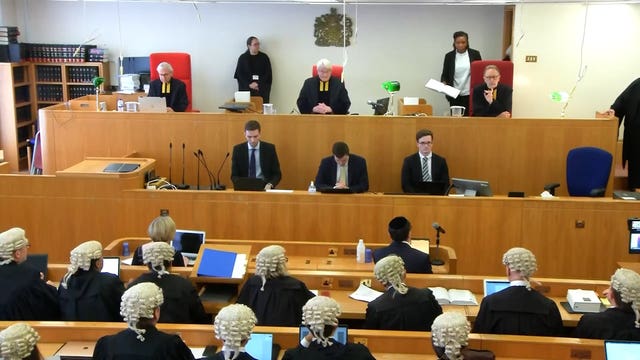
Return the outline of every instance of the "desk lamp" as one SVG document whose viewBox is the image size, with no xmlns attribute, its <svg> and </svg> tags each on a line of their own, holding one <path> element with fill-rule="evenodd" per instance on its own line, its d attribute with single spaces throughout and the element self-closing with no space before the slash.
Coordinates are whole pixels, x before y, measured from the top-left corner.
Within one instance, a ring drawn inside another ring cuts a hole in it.
<svg viewBox="0 0 640 360">
<path fill-rule="evenodd" d="M 394 106 L 394 94 L 398 92 L 400 89 L 400 85 L 399 81 L 387 81 L 382 83 L 382 87 L 389 93 L 390 97 L 389 104 L 387 110 L 387 112 L 383 115 L 388 116 L 393 116 L 395 107 Z"/>
</svg>

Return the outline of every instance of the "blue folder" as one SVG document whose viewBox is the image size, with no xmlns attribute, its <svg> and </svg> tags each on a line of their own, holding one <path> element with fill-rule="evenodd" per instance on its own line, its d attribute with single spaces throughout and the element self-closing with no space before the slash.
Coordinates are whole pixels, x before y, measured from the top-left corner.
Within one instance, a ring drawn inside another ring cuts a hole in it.
<svg viewBox="0 0 640 360">
<path fill-rule="evenodd" d="M 203 251 L 199 267 L 197 273 L 198 276 L 218 277 L 227 278 L 231 279 L 237 254 L 233 252 L 223 251 L 208 248 Z"/>
</svg>

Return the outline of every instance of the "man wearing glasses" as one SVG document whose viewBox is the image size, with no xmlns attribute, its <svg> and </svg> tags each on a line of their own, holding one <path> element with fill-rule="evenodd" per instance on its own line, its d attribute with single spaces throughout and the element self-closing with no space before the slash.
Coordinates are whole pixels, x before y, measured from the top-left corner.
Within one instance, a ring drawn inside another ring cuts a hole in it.
<svg viewBox="0 0 640 360">
<path fill-rule="evenodd" d="M 483 76 L 485 83 L 475 87 L 473 91 L 473 116 L 494 117 L 511 118 L 512 104 L 512 94 L 513 90 L 508 86 L 499 83 L 500 77 L 500 72 L 497 66 L 493 65 L 489 65 L 484 68 Z"/>
<path fill-rule="evenodd" d="M 418 188 L 420 183 L 428 182 L 449 184 L 449 180 L 448 165 L 447 167 L 446 159 L 432 152 L 433 142 L 433 134 L 431 130 L 425 129 L 421 129 L 416 133 L 416 137 L 418 152 L 409 156 L 404 159 L 402 170 L 401 180 L 403 192 L 408 193 L 416 193 L 423 192 Z"/>
<path fill-rule="evenodd" d="M 188 98 L 185 83 L 180 80 L 173 78 L 173 68 L 168 62 L 161 62 L 157 68 L 159 79 L 154 80 L 150 83 L 150 87 L 148 95 L 150 97 L 162 97 L 166 99 L 167 112 L 183 112 L 187 109 L 188 103 Z"/>
</svg>

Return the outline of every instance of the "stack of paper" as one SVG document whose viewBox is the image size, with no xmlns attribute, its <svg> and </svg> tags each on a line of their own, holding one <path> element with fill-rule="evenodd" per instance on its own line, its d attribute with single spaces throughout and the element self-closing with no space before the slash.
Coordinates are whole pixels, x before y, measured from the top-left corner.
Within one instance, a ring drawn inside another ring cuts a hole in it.
<svg viewBox="0 0 640 360">
<path fill-rule="evenodd" d="M 453 98 L 457 98 L 460 92 L 461 91 L 457 89 L 434 79 L 430 79 L 425 85 L 425 87 L 445 94 Z"/>
</svg>

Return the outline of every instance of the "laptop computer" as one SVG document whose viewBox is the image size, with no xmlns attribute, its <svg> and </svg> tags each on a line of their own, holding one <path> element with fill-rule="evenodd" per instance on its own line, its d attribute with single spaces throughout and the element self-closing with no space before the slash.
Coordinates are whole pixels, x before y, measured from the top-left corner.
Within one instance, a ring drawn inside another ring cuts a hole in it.
<svg viewBox="0 0 640 360">
<path fill-rule="evenodd" d="M 486 297 L 492 294 L 500 291 L 510 286 L 510 284 L 509 280 L 491 279 L 484 279 L 484 297 Z"/>
<path fill-rule="evenodd" d="M 350 194 L 354 192 L 349 188 L 334 188 L 328 187 L 330 188 L 322 188 L 318 189 L 319 192 L 329 194 Z"/>
<path fill-rule="evenodd" d="M 434 195 L 445 195 L 446 191 L 448 187 L 448 184 L 444 182 L 419 182 L 414 184 L 415 192 L 419 194 Z"/>
<path fill-rule="evenodd" d="M 348 340 L 348 327 L 345 325 L 339 325 L 336 331 L 332 337 L 334 339 L 340 343 L 342 344 L 346 344 Z M 300 341 L 309 333 L 309 329 L 306 326 L 302 325 L 299 328 L 299 341 Z"/>
<path fill-rule="evenodd" d="M 106 273 L 110 273 L 115 275 L 118 276 L 120 275 L 120 258 L 115 256 L 106 256 L 104 257 L 103 258 L 103 266 L 101 272 Z"/>
<path fill-rule="evenodd" d="M 273 343 L 273 334 L 267 333 L 252 333 L 250 338 L 245 347 L 245 351 L 255 359 L 263 360 L 270 360 L 268 359 L 277 360 L 280 350 L 280 346 Z"/>
<path fill-rule="evenodd" d="M 171 244 L 176 251 L 181 251 L 182 255 L 189 260 L 187 265 L 192 265 L 194 264 L 201 245 L 205 243 L 206 235 L 205 231 L 191 230 L 187 230 L 177 229 Z"/>
<path fill-rule="evenodd" d="M 25 264 L 33 268 L 43 274 L 44 280 L 48 280 L 47 274 L 48 260 L 48 254 L 28 254 L 27 258 L 24 263 Z"/>
<path fill-rule="evenodd" d="M 605 354 L 605 360 L 633 360 L 638 359 L 638 354 L 640 354 L 640 342 L 634 341 L 608 340 L 604 340 Z"/>
<path fill-rule="evenodd" d="M 148 97 L 139 97 L 138 101 L 139 105 L 139 112 L 167 112 L 166 99 L 162 97 L 152 97 L 146 96 Z"/>
<path fill-rule="evenodd" d="M 92 359 L 95 345 L 95 342 L 85 341 L 68 341 L 61 347 L 55 355 L 58 356 L 60 360 L 71 360 Z"/>
<path fill-rule="evenodd" d="M 266 183 L 263 179 L 257 178 L 241 177 L 233 178 L 234 191 L 265 191 L 264 186 L 265 188 Z"/>
</svg>

